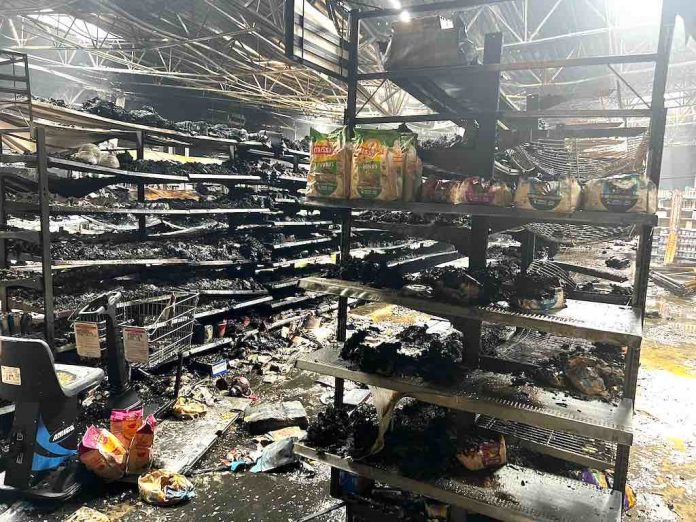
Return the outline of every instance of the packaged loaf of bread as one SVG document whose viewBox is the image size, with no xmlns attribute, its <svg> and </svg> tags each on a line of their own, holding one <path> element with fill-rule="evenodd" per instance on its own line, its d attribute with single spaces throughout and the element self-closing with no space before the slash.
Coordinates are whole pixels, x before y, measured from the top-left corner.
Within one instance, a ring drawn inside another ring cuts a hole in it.
<svg viewBox="0 0 696 522">
<path fill-rule="evenodd" d="M 536 177 L 525 177 L 520 179 L 515 194 L 515 206 L 522 209 L 547 211 L 559 213 L 568 213 L 577 210 L 580 204 L 582 190 L 578 180 L 571 176 L 564 176 L 556 180 L 547 181 Z"/>
<path fill-rule="evenodd" d="M 420 195 L 422 183 L 422 163 L 418 156 L 416 144 L 417 140 L 417 135 L 413 133 L 402 133 L 400 138 L 403 167 L 403 189 L 402 200 L 406 202 L 417 201 L 420 199 Z"/>
<path fill-rule="evenodd" d="M 421 198 L 422 202 L 447 203 L 454 204 L 462 202 L 458 199 L 461 195 L 460 187 L 463 181 L 457 180 L 444 180 L 430 175 L 422 185 Z"/>
<path fill-rule="evenodd" d="M 350 150 L 346 138 L 346 128 L 342 127 L 330 133 L 322 133 L 314 129 L 310 129 L 310 165 L 308 174 L 306 195 L 310 197 L 340 199 L 347 199 L 349 194 L 348 188 L 350 156 Z"/>
<path fill-rule="evenodd" d="M 400 132 L 391 130 L 367 129 L 356 129 L 353 144 L 353 153 L 351 169 L 350 194 L 351 199 L 360 199 L 384 201 L 393 201 L 401 199 L 403 184 L 403 166 L 400 139 Z"/>
<path fill-rule="evenodd" d="M 513 190 L 506 184 L 498 181 L 476 177 L 468 177 L 461 182 L 459 188 L 459 193 L 455 199 L 457 203 L 463 203 L 475 205 L 486 205 L 502 207 L 507 207 L 512 205 L 513 199 Z"/>
<path fill-rule="evenodd" d="M 636 173 L 622 174 L 590 180 L 586 183 L 584 193 L 584 203 L 583 208 L 587 210 L 634 213 L 655 213 L 657 205 L 657 189 L 654 183 L 644 175 Z"/>
</svg>

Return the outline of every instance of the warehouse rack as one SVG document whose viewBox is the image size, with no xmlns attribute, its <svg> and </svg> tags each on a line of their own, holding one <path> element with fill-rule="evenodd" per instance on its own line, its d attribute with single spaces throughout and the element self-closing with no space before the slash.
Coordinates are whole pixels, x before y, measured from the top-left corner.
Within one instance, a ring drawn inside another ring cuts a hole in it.
<svg viewBox="0 0 696 522">
<path fill-rule="evenodd" d="M 74 310 L 55 310 L 53 282 L 78 275 L 83 280 L 103 278 L 106 272 L 114 277 L 147 270 L 160 270 L 168 268 L 209 270 L 228 269 L 239 275 L 255 274 L 263 278 L 310 267 L 320 268 L 335 261 L 331 254 L 303 257 L 300 251 L 318 248 L 337 248 L 331 221 L 316 215 L 308 215 L 300 221 L 282 221 L 279 212 L 264 208 L 163 209 L 151 208 L 62 205 L 51 203 L 49 187 L 57 180 L 49 176 L 57 169 L 98 176 L 88 180 L 100 182 L 94 189 L 116 184 L 137 185 L 139 203 L 143 203 L 146 184 L 190 184 L 204 182 L 231 187 L 262 187 L 295 190 L 305 185 L 304 177 L 284 174 L 268 180 L 256 175 L 213 175 L 197 174 L 177 175 L 140 172 L 88 164 L 51 155 L 47 139 L 59 140 L 61 125 L 46 122 L 68 115 L 73 140 L 82 136 L 84 141 L 116 138 L 133 148 L 137 158 L 145 158 L 145 145 L 160 145 L 174 138 L 216 153 L 242 154 L 251 159 L 270 159 L 292 165 L 296 171 L 308 153 L 292 150 L 293 159 L 276 154 L 279 147 L 258 142 L 242 142 L 202 136 L 187 136 L 173 131 L 119 122 L 35 101 L 42 122 L 33 126 L 30 141 L 26 132 L 19 137 L 24 144 L 31 143 L 31 152 L 20 154 L 2 152 L 0 160 L 9 165 L 0 167 L 0 212 L 3 228 L 0 246 L 6 252 L 7 240 L 29 240 L 39 245 L 46 256 L 43 263 L 29 263 L 13 267 L 20 279 L 0 280 L 0 297 L 3 312 L 19 304 L 8 299 L 8 288 L 23 287 L 42 291 L 44 299 L 44 316 L 33 316 L 33 323 L 42 323 L 48 343 L 58 351 L 65 351 L 69 346 L 54 346 L 54 321 L 67 318 Z M 49 232 L 48 221 L 50 217 L 64 215 L 98 216 L 105 215 L 129 215 L 138 217 L 137 229 L 96 236 L 77 236 L 84 241 L 98 242 L 105 238 L 118 241 L 175 238 L 226 233 L 229 226 L 239 233 L 262 230 L 268 232 L 286 231 L 306 235 L 318 232 L 330 236 L 271 244 L 272 261 L 260 265 L 244 259 L 197 261 L 185 259 L 137 259 L 60 261 L 50 259 L 51 238 L 66 238 L 63 232 Z M 207 322 L 222 317 L 246 313 L 250 310 L 273 314 L 290 306 L 310 302 L 305 298 L 298 300 L 287 295 L 297 291 L 297 276 L 286 284 L 269 283 L 264 291 L 202 291 L 207 297 L 234 300 L 228 304 L 198 311 L 194 318 Z M 166 233 L 150 234 L 144 218 L 149 216 L 198 217 L 228 215 L 228 226 L 206 228 L 194 227 Z M 7 215 L 42 214 L 40 232 L 6 229 Z M 413 263 L 431 265 L 441 259 L 452 259 L 453 253 L 432 254 L 425 248 L 419 252 L 427 254 L 414 258 Z M 38 204 L 7 200 L 9 189 L 39 195 Z M 220 343 L 212 342 L 191 349 L 193 354 L 219 347 Z M 111 130 L 84 128 L 79 125 L 96 118 L 101 126 Z M 293 199 L 279 198 L 281 204 L 298 208 L 305 206 Z M 17 133 L 6 134 L 16 139 L 5 143 L 6 148 L 17 148 Z M 249 223 L 235 219 L 245 216 L 263 218 Z M 7 255 L 3 255 L 4 267 L 8 267 Z M 0 120 L 6 120 L 7 114 L 2 112 Z"/>
<path fill-rule="evenodd" d="M 470 347 L 464 358 L 471 370 L 454 389 L 430 386 L 414 379 L 383 376 L 357 371 L 339 357 L 340 348 L 328 347 L 297 361 L 296 367 L 336 377 L 334 405 L 342 406 L 345 379 L 390 389 L 424 401 L 475 414 L 479 425 L 491 426 L 531 446 L 537 451 L 582 464 L 613 470 L 613 490 L 601 490 L 578 481 L 517 467 L 503 467 L 493 474 L 497 487 L 483 488 L 462 477 L 446 477 L 429 482 L 406 479 L 395 470 L 338 457 L 297 442 L 296 453 L 332 465 L 331 494 L 343 498 L 338 470 L 343 470 L 501 520 L 620 520 L 632 439 L 632 423 L 647 290 L 653 227 L 658 223 L 655 215 L 579 211 L 567 214 L 478 206 L 420 203 L 307 200 L 309 207 L 331 210 L 341 220 L 341 263 L 349 259 L 353 211 L 365 209 L 394 210 L 428 214 L 445 213 L 471 215 L 471 228 L 468 232 L 469 266 L 475 269 L 485 268 L 489 232 L 526 223 L 548 223 L 601 226 L 634 225 L 639 232 L 633 292 L 629 306 L 568 299 L 568 308 L 552 313 L 521 312 L 498 306 L 459 306 L 403 296 L 392 290 L 380 290 L 351 282 L 304 277 L 299 284 L 305 289 L 339 296 L 337 341 L 346 341 L 348 298 L 392 303 L 452 320 L 463 332 Z M 651 118 L 647 173 L 651 181 L 659 185 L 666 112 L 664 94 L 677 5 L 673 0 L 664 0 L 658 47 L 656 53 L 501 64 L 502 33 L 485 36 L 483 64 L 360 72 L 360 23 L 366 19 L 398 17 L 400 9 L 350 10 L 346 40 L 342 35 L 322 42 L 313 24 L 303 25 L 306 2 L 286 8 L 286 53 L 293 59 L 348 83 L 345 122 L 351 135 L 357 125 L 476 119 L 480 125 L 476 146 L 469 160 L 485 178 L 493 174 L 496 129 L 500 120 L 514 126 L 516 121 L 543 118 Z M 481 325 L 483 321 L 525 329 L 627 346 L 622 400 L 616 406 L 596 401 L 571 399 L 559 406 L 556 394 L 531 386 L 532 401 L 521 401 L 507 374 L 494 372 L 508 367 L 515 361 L 496 361 L 479 354 Z M 656 63 L 650 109 L 562 110 L 537 110 L 530 98 L 526 111 L 512 111 L 499 92 L 501 71 L 644 62 Z M 357 109 L 357 92 L 361 80 L 392 80 L 435 113 L 422 115 L 362 117 Z M 411 15 L 470 7 L 490 3 L 484 0 L 456 0 L 408 6 Z M 482 84 L 486 85 L 473 104 L 465 104 L 437 82 L 444 78 L 462 90 Z M 535 255 L 534 234 L 528 233 L 522 243 L 524 266 L 532 262 Z M 348 520 L 352 520 L 351 502 L 347 502 Z M 326 65 L 334 57 L 334 67 Z"/>
</svg>

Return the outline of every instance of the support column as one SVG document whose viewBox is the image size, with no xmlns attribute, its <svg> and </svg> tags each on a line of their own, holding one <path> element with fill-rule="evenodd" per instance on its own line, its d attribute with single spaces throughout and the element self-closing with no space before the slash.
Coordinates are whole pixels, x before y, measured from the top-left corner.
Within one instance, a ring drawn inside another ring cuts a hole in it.
<svg viewBox="0 0 696 522">
<path fill-rule="evenodd" d="M 145 132 L 140 131 L 136 131 L 136 156 L 138 160 L 143 160 L 144 158 Z M 147 233 L 146 228 L 146 216 L 141 214 L 137 216 L 138 222 L 138 231 L 140 239 L 145 239 Z M 145 183 L 138 183 L 137 188 L 137 201 L 141 203 L 145 202 Z"/>
<path fill-rule="evenodd" d="M 44 296 L 44 329 L 46 341 L 52 350 L 55 350 L 54 307 L 51 248 L 50 227 L 50 195 L 48 185 L 48 169 L 45 136 L 45 129 L 37 126 L 36 131 L 37 165 L 40 221 L 40 244 L 42 267 L 42 281 Z"/>
</svg>

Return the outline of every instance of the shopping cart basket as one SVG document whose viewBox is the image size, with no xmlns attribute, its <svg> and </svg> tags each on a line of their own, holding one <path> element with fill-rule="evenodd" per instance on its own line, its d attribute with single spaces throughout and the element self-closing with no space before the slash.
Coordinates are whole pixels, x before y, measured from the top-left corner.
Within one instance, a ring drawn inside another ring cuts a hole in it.
<svg viewBox="0 0 696 522">
<path fill-rule="evenodd" d="M 115 308 L 115 322 L 122 336 L 118 341 L 122 342 L 126 360 L 137 366 L 152 368 L 176 359 L 179 353 L 190 346 L 194 319 L 199 297 L 198 293 L 176 290 L 171 292 L 154 294 L 125 301 L 120 300 L 121 294 L 117 293 Z M 100 304 L 101 295 L 73 313 L 70 319 L 73 323 L 78 351 L 82 355 L 98 357 L 100 352 L 105 350 L 109 341 L 108 334 L 106 309 Z M 89 333 L 91 337 L 91 343 L 84 343 Z M 81 333 L 82 339 L 77 338 Z"/>
</svg>

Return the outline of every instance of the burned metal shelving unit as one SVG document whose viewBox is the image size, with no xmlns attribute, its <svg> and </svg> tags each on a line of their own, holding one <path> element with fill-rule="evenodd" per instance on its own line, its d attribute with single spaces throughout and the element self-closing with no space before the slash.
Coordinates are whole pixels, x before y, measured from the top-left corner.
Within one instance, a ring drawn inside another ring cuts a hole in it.
<svg viewBox="0 0 696 522">
<path fill-rule="evenodd" d="M 500 470 L 494 473 L 502 487 L 498 496 L 457 476 L 430 482 L 413 481 L 392 470 L 330 455 L 298 443 L 296 453 L 332 465 L 331 494 L 343 498 L 337 470 L 343 470 L 502 520 L 620 520 L 632 438 L 632 424 L 653 231 L 657 221 L 654 215 L 580 211 L 567 214 L 478 206 L 419 203 L 307 200 L 307 206 L 334 211 L 342 226 L 340 262 L 350 258 L 351 210 L 371 209 L 471 215 L 471 225 L 467 240 L 471 268 L 485 268 L 489 232 L 527 223 L 550 223 L 607 227 L 633 225 L 640 231 L 633 291 L 630 306 L 570 300 L 567 309 L 549 314 L 517 312 L 495 306 L 457 306 L 401 296 L 397 291 L 381 290 L 349 282 L 308 277 L 299 281 L 302 288 L 339 296 L 337 336 L 339 343 L 346 340 L 348 299 L 389 302 L 450 319 L 465 333 L 472 348 L 465 358 L 469 367 L 502 368 L 511 361 L 483 361 L 479 353 L 482 321 L 627 346 L 622 401 L 616 406 L 575 399 L 571 408 L 560 407 L 538 387 L 534 389 L 538 402 L 526 403 L 511 397 L 481 394 L 482 386 L 508 386 L 505 375 L 482 369 L 474 370 L 472 379 L 453 389 L 436 388 L 408 378 L 384 377 L 357 371 L 341 360 L 335 347 L 325 348 L 296 362 L 299 368 L 336 377 L 334 405 L 342 406 L 345 379 L 398 391 L 418 399 L 478 415 L 477 421 L 523 441 L 534 450 L 578 463 L 614 470 L 613 491 L 594 488 L 582 483 L 530 470 Z M 618 117 L 651 119 L 647 170 L 649 178 L 658 186 L 666 117 L 664 94 L 677 5 L 673 0 L 664 0 L 656 53 L 501 64 L 502 34 L 486 34 L 482 64 L 418 68 L 362 73 L 358 71 L 361 20 L 399 16 L 400 9 L 353 10 L 343 13 L 343 24 L 335 21 L 336 35 L 318 25 L 317 8 L 301 0 L 286 0 L 285 50 L 288 57 L 347 84 L 345 122 L 351 135 L 357 125 L 477 119 L 480 128 L 473 161 L 480 176 L 492 176 L 498 121 L 515 122 L 521 119 Z M 646 62 L 656 63 L 650 109 L 570 110 L 537 110 L 532 99 L 526 111 L 514 111 L 500 102 L 499 89 L 501 71 Z M 424 115 L 359 117 L 356 99 L 360 80 L 392 80 L 435 112 Z M 463 104 L 436 84 L 439 77 L 465 86 L 483 82 L 485 91 L 471 104 Z M 458 9 L 491 3 L 485 0 L 454 0 L 408 6 L 410 14 Z M 534 234 L 528 233 L 522 243 L 524 263 L 530 264 L 535 258 Z M 348 501 L 348 520 L 353 520 Z M 329 18 L 337 16 L 335 7 Z"/>
</svg>

